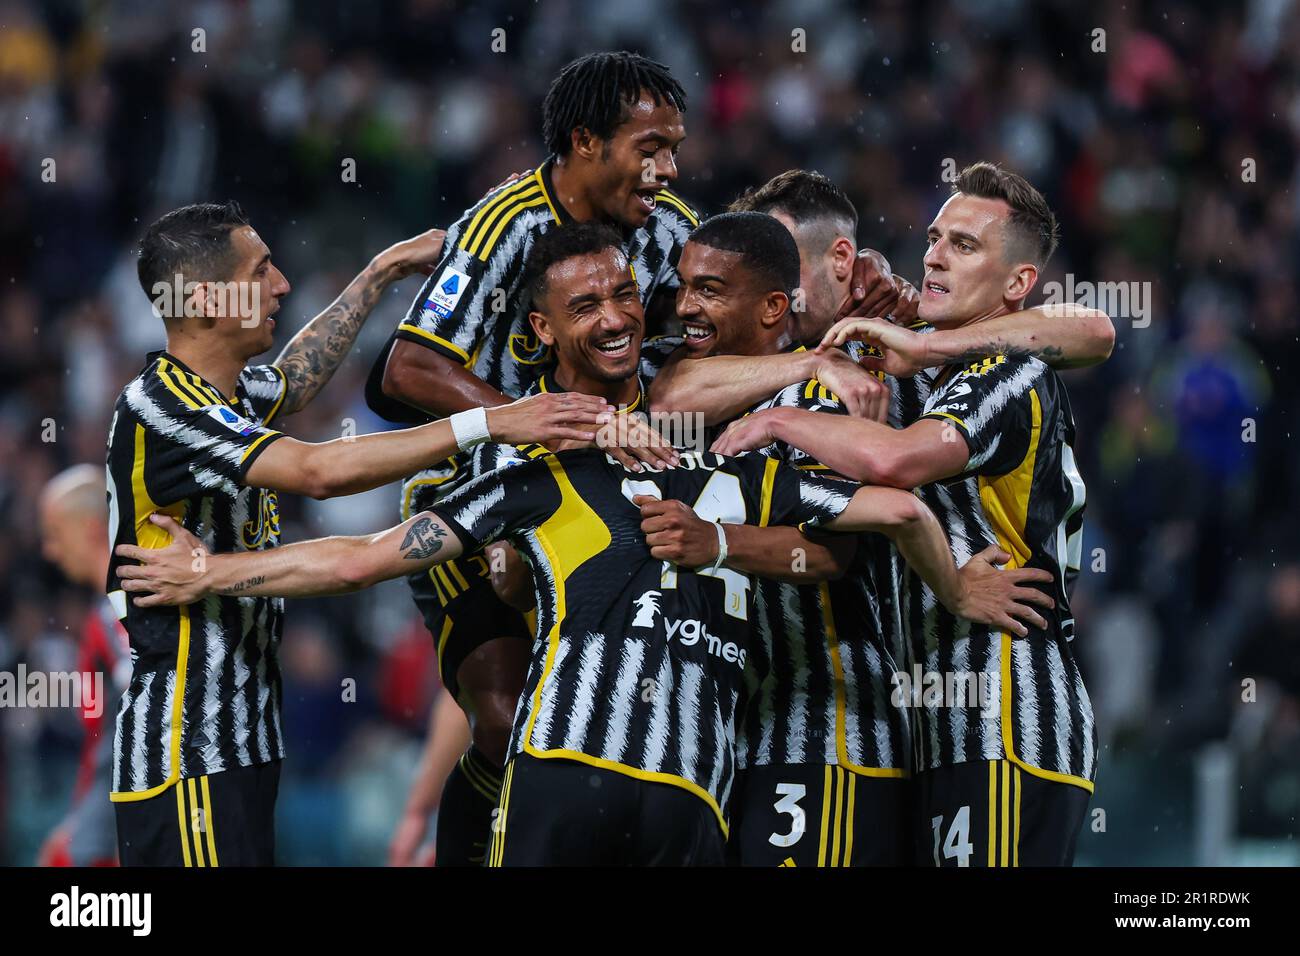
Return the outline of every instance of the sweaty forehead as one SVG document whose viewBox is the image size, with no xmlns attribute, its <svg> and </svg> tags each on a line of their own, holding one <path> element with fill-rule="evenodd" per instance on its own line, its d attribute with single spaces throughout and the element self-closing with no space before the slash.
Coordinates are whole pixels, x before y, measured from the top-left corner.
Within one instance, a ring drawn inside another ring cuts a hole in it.
<svg viewBox="0 0 1300 956">
<path fill-rule="evenodd" d="M 646 138 L 656 134 L 666 139 L 677 140 L 684 138 L 685 132 L 682 114 L 669 101 L 664 101 L 657 105 L 649 94 L 643 92 L 638 101 L 628 108 L 627 120 L 615 131 L 615 136 L 627 136 L 635 139 Z"/>
<path fill-rule="evenodd" d="M 682 279 L 688 282 L 699 276 L 716 276 L 727 282 L 741 281 L 745 268 L 741 253 L 717 249 L 697 241 L 688 241 L 684 247 L 679 260 L 678 271 Z"/>
<path fill-rule="evenodd" d="M 269 248 L 254 229 L 246 225 L 238 227 L 231 232 L 231 244 L 236 256 L 241 263 L 250 263 L 258 261 L 265 255 L 269 255 Z"/>
<path fill-rule="evenodd" d="M 988 240 L 1000 236 L 1000 227 L 1010 215 L 1010 208 L 1004 200 L 957 193 L 948 199 L 933 222 L 932 227 L 944 232 L 954 229 Z"/>
<path fill-rule="evenodd" d="M 570 257 L 551 266 L 547 272 L 548 299 L 561 307 L 574 297 L 592 294 L 604 296 L 632 278 L 627 258 L 620 250 L 609 248 L 600 252 Z"/>
</svg>

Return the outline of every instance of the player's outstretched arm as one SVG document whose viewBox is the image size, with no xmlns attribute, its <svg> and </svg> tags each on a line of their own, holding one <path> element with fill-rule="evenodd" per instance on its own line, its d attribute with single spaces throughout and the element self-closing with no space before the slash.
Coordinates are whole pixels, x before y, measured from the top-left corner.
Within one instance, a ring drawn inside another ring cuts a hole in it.
<svg viewBox="0 0 1300 956">
<path fill-rule="evenodd" d="M 710 448 L 714 453 L 735 456 L 779 440 L 804 451 L 840 475 L 863 483 L 908 489 L 960 474 L 969 462 L 969 448 L 960 432 L 935 419 L 925 419 L 899 430 L 880 422 L 845 416 L 830 415 L 794 408 L 775 408 L 756 412 L 732 423 Z"/>
<path fill-rule="evenodd" d="M 856 540 L 850 536 L 825 535 L 817 539 L 807 537 L 795 527 L 722 524 L 727 550 L 723 562 L 725 566 L 745 573 L 796 584 L 839 579 L 848 571 L 856 549 Z M 686 503 L 671 499 L 662 500 L 652 496 L 634 496 L 633 501 L 642 511 L 641 527 L 653 557 L 692 569 L 713 564 L 718 559 L 720 544 L 716 525 L 702 519 Z"/>
<path fill-rule="evenodd" d="M 307 495 L 319 499 L 357 493 L 392 482 L 455 454 L 460 447 L 449 419 L 412 428 L 310 444 L 285 437 L 273 442 L 250 466 L 244 481 L 247 485 Z M 567 440 L 594 442 L 600 427 L 611 420 L 614 409 L 601 398 L 572 392 L 537 395 L 485 410 L 487 440 L 511 444 Z"/>
<path fill-rule="evenodd" d="M 416 272 L 428 273 L 441 256 L 444 239 L 443 230 L 433 229 L 391 247 L 378 254 L 352 281 L 329 307 L 305 325 L 285 347 L 274 364 L 280 368 L 286 378 L 286 392 L 281 414 L 295 413 L 309 403 L 329 379 L 352 348 L 358 333 L 387 286 Z"/>
<path fill-rule="evenodd" d="M 879 379 L 840 351 L 826 351 L 818 353 L 802 352 L 763 356 L 717 356 L 699 359 L 684 358 L 670 362 L 656 377 L 650 389 L 650 405 L 655 412 L 703 414 L 706 425 L 713 425 L 733 418 L 791 384 L 816 378 L 839 396 L 850 415 L 881 419 L 888 407 L 889 390 Z"/>
<path fill-rule="evenodd" d="M 299 597 L 349 593 L 383 581 L 426 569 L 461 555 L 462 545 L 455 533 L 433 514 L 426 511 L 397 526 L 371 536 L 335 536 L 254 552 L 210 554 L 201 541 L 168 516 L 154 513 L 149 520 L 172 536 L 172 544 L 160 550 L 120 544 L 114 552 L 119 558 L 137 561 L 136 565 L 120 564 L 118 572 L 124 591 L 135 592 L 134 603 L 141 607 L 191 604 L 211 595 Z"/>
<path fill-rule="evenodd" d="M 1047 624 L 1032 606 L 1051 608 L 1055 603 L 1049 595 L 1028 586 L 1033 583 L 1051 583 L 1052 573 L 1039 569 L 1000 570 L 996 565 L 1010 560 L 1011 556 L 992 546 L 971 558 L 960 571 L 956 568 L 950 547 L 937 518 L 929 508 L 911 493 L 892 488 L 864 487 L 857 490 L 845 511 L 822 527 L 836 531 L 877 531 L 891 538 L 904 558 L 951 613 L 971 621 L 992 625 L 1023 637 L 1028 633 L 1022 620 L 1042 629 Z"/>
<path fill-rule="evenodd" d="M 1115 340 L 1114 324 L 1104 312 L 1067 302 L 1040 306 L 980 321 L 963 327 L 921 334 L 879 318 L 846 318 L 827 331 L 818 351 L 840 346 L 852 338 L 881 348 L 884 358 L 864 360 L 864 365 L 898 377 L 909 377 L 924 369 L 973 360 L 997 354 L 1026 354 L 1060 370 L 1099 364 L 1110 356 Z"/>
</svg>

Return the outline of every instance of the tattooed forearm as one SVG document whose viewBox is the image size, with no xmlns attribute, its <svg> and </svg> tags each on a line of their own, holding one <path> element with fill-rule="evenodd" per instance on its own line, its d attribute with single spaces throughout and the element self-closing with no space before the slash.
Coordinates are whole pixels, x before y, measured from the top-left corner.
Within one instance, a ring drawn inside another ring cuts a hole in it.
<svg viewBox="0 0 1300 956">
<path fill-rule="evenodd" d="M 259 575 L 247 578 L 237 583 L 224 588 L 217 589 L 215 593 L 223 595 L 232 595 L 240 593 L 257 586 L 265 582 L 265 575 Z"/>
<path fill-rule="evenodd" d="M 442 538 L 446 537 L 446 531 L 427 517 L 419 517 L 408 530 L 400 547 L 405 560 L 424 560 L 436 554 L 443 546 Z"/>
<path fill-rule="evenodd" d="M 355 278 L 329 307 L 305 326 L 287 345 L 275 363 L 286 377 L 287 391 L 283 406 L 284 413 L 292 413 L 307 405 L 329 379 L 351 349 L 358 333 L 388 283 L 387 273 L 372 264 Z"/>
</svg>

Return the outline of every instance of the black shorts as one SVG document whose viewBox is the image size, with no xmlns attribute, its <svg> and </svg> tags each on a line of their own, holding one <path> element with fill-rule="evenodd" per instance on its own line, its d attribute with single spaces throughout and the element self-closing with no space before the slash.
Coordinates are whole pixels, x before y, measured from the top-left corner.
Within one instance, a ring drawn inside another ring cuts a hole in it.
<svg viewBox="0 0 1300 956">
<path fill-rule="evenodd" d="M 926 771 L 917 775 L 918 813 L 914 829 L 916 862 L 921 865 L 952 867 L 1070 866 L 1092 794 L 1078 785 L 1044 779 L 1007 760 L 967 762 Z"/>
<path fill-rule="evenodd" d="M 532 634 L 523 614 L 501 601 L 491 584 L 489 563 L 481 553 L 446 562 L 427 571 L 407 576 L 414 600 L 435 643 L 442 682 L 453 696 L 459 700 L 458 669 L 466 658 L 481 645 L 496 638 L 507 637 L 531 640 Z"/>
<path fill-rule="evenodd" d="M 144 800 L 115 802 L 119 855 L 122 866 L 270 866 L 274 864 L 274 818 L 281 764 L 279 760 L 259 765 L 236 768 L 209 775 L 183 779 L 163 793 Z"/>
<path fill-rule="evenodd" d="M 518 753 L 508 764 L 500 804 L 495 812 L 486 866 L 721 866 L 724 861 L 724 835 L 714 810 L 701 798 L 673 784 L 638 780 L 630 775 L 563 758 L 540 758 Z"/>
<path fill-rule="evenodd" d="M 738 773 L 733 795 L 731 833 L 727 848 L 729 863 L 745 866 L 854 867 L 908 865 L 911 853 L 911 781 L 904 778 L 865 776 L 837 766 L 807 764 L 752 767 Z"/>
</svg>

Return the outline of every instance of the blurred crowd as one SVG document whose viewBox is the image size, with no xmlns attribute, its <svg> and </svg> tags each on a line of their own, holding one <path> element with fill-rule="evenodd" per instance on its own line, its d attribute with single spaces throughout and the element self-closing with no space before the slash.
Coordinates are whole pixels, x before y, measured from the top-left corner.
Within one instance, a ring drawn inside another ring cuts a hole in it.
<svg viewBox="0 0 1300 956">
<path fill-rule="evenodd" d="M 705 213 L 720 211 L 738 192 L 792 166 L 819 169 L 843 184 L 860 210 L 859 243 L 885 252 L 897 272 L 918 281 L 926 226 L 949 190 L 943 171 L 981 158 L 1002 161 L 1039 185 L 1061 217 L 1064 240 L 1043 281 L 1127 282 L 1147 296 L 1147 315 L 1116 315 L 1117 351 L 1102 368 L 1067 373 L 1088 495 L 1084 570 L 1075 597 L 1081 655 L 1104 744 L 1095 806 L 1106 812 L 1079 844 L 1081 862 L 1196 863 L 1198 814 L 1214 784 L 1203 754 L 1228 747 L 1235 860 L 1300 862 L 1300 508 L 1298 279 L 1300 262 L 1300 2 L 1260 0 L 1243 4 L 965 0 L 855 4 L 842 0 L 786 0 L 763 5 L 629 0 L 518 2 L 214 0 L 160 4 L 137 0 L 0 0 L 0 669 L 71 669 L 77 622 L 97 596 L 69 587 L 39 556 L 35 499 L 47 478 L 73 462 L 102 462 L 111 403 L 163 334 L 135 280 L 134 242 L 148 221 L 180 203 L 237 198 L 294 287 L 279 320 L 282 338 L 325 306 L 372 255 L 395 240 L 450 221 L 495 183 L 540 161 L 540 105 L 550 78 L 570 58 L 599 48 L 633 48 L 668 63 L 689 95 L 677 191 Z M 283 647 L 288 758 L 281 802 L 281 857 L 288 863 L 382 862 L 438 682 L 432 650 L 402 581 L 352 597 L 293 604 Z M 29 863 L 65 800 L 78 746 L 75 714 L 0 709 L 0 863 Z M 313 406 L 286 423 L 290 433 L 313 441 L 383 427 L 365 408 L 360 387 L 376 350 L 418 290 L 413 279 L 388 294 L 349 360 Z M 329 503 L 281 498 L 284 539 L 381 528 L 397 515 L 394 488 Z"/>
</svg>

